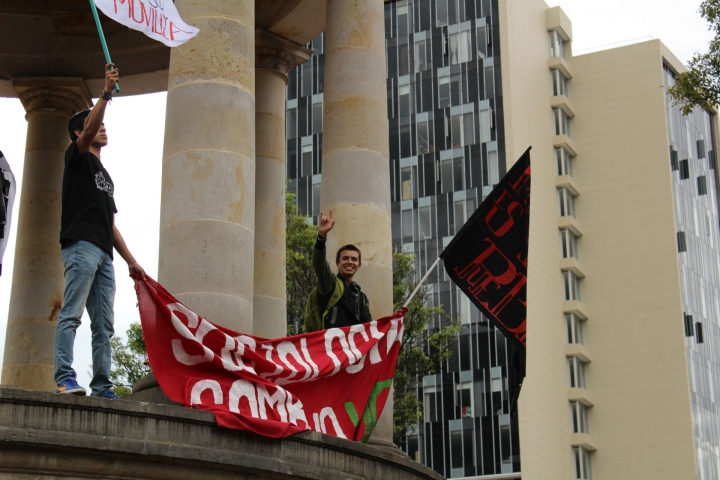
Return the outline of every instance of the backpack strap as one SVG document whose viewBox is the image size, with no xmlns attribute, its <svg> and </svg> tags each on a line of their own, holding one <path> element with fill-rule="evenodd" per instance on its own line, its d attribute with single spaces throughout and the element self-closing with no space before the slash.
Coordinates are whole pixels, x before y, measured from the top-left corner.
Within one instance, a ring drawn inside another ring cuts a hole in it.
<svg viewBox="0 0 720 480">
<path fill-rule="evenodd" d="M 322 323 L 324 328 L 325 323 L 325 319 L 330 312 L 338 303 L 342 297 L 344 292 L 345 285 L 341 278 L 336 276 L 335 282 L 335 286 L 331 295 L 329 299 L 326 307 L 321 317 Z"/>
</svg>

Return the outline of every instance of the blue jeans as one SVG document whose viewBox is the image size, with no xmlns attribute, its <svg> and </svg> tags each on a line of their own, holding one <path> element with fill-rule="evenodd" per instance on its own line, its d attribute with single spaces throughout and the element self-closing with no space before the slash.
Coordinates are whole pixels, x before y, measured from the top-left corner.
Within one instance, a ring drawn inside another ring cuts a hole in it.
<svg viewBox="0 0 720 480">
<path fill-rule="evenodd" d="M 109 378 L 111 366 L 111 354 L 110 339 L 114 333 L 114 317 L 113 308 L 116 289 L 112 257 L 93 243 L 85 241 L 79 241 L 61 250 L 61 254 L 64 267 L 65 288 L 63 306 L 59 314 L 55 333 L 54 354 L 54 376 L 58 384 L 69 378 L 77 378 L 72 366 L 73 360 L 73 350 L 76 331 L 81 322 L 81 317 L 86 307 L 91 321 L 92 343 L 93 378 L 90 384 L 92 395 L 97 396 L 113 386 Z"/>
</svg>

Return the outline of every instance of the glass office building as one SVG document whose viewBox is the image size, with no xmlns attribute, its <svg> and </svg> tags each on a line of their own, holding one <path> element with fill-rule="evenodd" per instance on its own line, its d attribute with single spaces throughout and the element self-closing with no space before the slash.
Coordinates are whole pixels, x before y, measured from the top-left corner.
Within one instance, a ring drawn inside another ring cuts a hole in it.
<svg viewBox="0 0 720 480">
<path fill-rule="evenodd" d="M 685 329 L 691 403 L 693 411 L 696 458 L 699 479 L 720 479 L 720 413 L 717 408 L 716 385 L 720 380 L 720 266 L 718 260 L 718 201 L 717 162 L 711 114 L 697 107 L 691 115 L 683 116 L 680 110 L 672 105 L 672 97 L 666 96 L 668 130 L 677 234 L 678 251 Z M 666 90 L 675 83 L 675 74 L 665 65 L 664 72 Z"/>
<path fill-rule="evenodd" d="M 507 170 L 503 142 L 502 99 L 497 4 L 490 0 L 400 0 L 385 2 L 388 114 L 390 133 L 390 163 L 393 243 L 395 250 L 415 255 L 418 275 L 423 274 Z M 449 478 L 519 472 L 520 463 L 517 418 L 509 413 L 507 377 L 507 352 L 505 340 L 480 314 L 467 298 L 452 284 L 440 266 L 429 279 L 431 301 L 462 323 L 463 329 L 452 360 L 436 374 L 420 379 L 418 395 L 424 402 L 424 420 L 408 437 L 407 454 Z M 287 93 L 287 161 L 288 191 L 295 194 L 300 212 L 318 221 L 322 172 L 322 117 L 324 57 L 324 34 L 307 45 L 315 52 L 310 61 L 290 72 Z"/>
</svg>

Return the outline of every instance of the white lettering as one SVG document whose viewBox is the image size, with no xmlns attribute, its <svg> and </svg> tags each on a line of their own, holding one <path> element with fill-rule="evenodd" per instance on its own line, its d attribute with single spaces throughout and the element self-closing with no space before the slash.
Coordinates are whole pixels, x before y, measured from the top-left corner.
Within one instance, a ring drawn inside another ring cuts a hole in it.
<svg viewBox="0 0 720 480">
<path fill-rule="evenodd" d="M 221 387 L 217 381 L 209 379 L 197 381 L 193 387 L 191 393 L 191 398 L 190 405 L 202 405 L 201 395 L 206 390 L 212 390 L 214 404 L 218 405 L 223 403 L 223 395 Z"/>
<path fill-rule="evenodd" d="M 229 394 L 229 411 L 236 413 L 240 413 L 239 407 L 241 398 L 247 398 L 252 417 L 259 418 L 257 400 L 255 394 L 255 388 L 253 384 L 246 380 L 237 380 L 231 386 Z"/>
<path fill-rule="evenodd" d="M 257 386 L 257 394 L 260 418 L 267 419 L 266 404 L 273 408 L 277 404 L 277 410 L 280 417 L 280 421 L 287 422 L 287 413 L 285 405 L 287 394 L 285 390 L 280 387 L 277 387 L 275 393 L 271 396 L 269 394 L 265 385 L 259 384 Z"/>
</svg>

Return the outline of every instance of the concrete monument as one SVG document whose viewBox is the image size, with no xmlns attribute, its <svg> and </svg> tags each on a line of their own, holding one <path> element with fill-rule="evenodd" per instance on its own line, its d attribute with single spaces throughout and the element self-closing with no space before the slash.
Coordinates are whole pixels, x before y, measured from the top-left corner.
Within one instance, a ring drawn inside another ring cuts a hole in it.
<svg viewBox="0 0 720 480">
<path fill-rule="evenodd" d="M 180 49 L 172 49 L 104 18 L 103 24 L 114 62 L 122 67 L 122 96 L 168 90 L 162 178 L 159 281 L 182 302 L 213 321 L 241 332 L 272 338 L 285 335 L 285 88 L 288 70 L 308 60 L 312 52 L 302 47 L 324 30 L 327 34 L 324 167 L 322 187 L 323 209 L 332 209 L 339 221 L 328 252 L 341 243 L 356 243 L 364 252 L 363 277 L 374 318 L 392 313 L 391 248 L 383 0 L 176 0 L 176 5 L 184 20 L 201 31 Z M 392 445 L 392 403 L 388 403 L 370 443 L 390 448 L 387 452 L 310 432 L 304 437 L 276 440 L 215 428 L 209 413 L 143 403 L 122 402 L 108 405 L 95 398 L 68 398 L 40 392 L 53 392 L 52 343 L 63 290 L 59 242 L 60 192 L 67 120 L 76 111 L 87 108 L 101 86 L 104 61 L 87 0 L 56 2 L 7 0 L 0 5 L 0 23 L 10 29 L 0 47 L 0 96 L 20 98 L 26 109 L 29 124 L 10 309 L 1 383 L 21 389 L 0 389 L 0 417 L 9 428 L 0 439 L 13 453 L 3 452 L 0 469 L 51 478 L 54 466 L 65 460 L 88 466 L 81 473 L 91 478 L 181 478 L 159 472 L 153 462 L 171 465 L 188 461 L 202 478 L 425 478 L 439 478 L 435 473 L 402 457 Z M 60 434 L 51 411 L 61 410 L 67 437 Z M 233 451 L 212 449 L 227 439 L 238 448 Z M 252 461 L 266 446 L 273 459 Z M 113 430 L 116 421 L 129 424 L 127 433 Z M 62 449 L 76 443 L 78 454 Z M 170 444 L 182 446 L 175 451 L 166 447 Z M 304 448 L 318 452 L 304 456 Z M 34 421 L 23 424 L 17 416 Z M 93 457 L 99 448 L 105 456 Z"/>
</svg>

